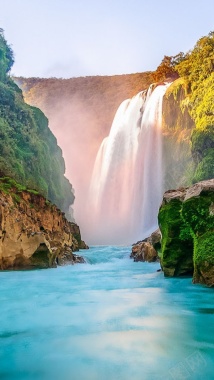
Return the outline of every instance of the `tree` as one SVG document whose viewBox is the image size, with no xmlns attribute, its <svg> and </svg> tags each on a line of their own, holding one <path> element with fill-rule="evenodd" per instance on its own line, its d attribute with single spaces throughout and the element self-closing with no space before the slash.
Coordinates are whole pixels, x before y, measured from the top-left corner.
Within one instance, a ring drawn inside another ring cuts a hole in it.
<svg viewBox="0 0 214 380">
<path fill-rule="evenodd" d="M 4 36 L 4 32 L 2 28 L 0 28 L 0 78 L 3 82 L 6 78 L 7 74 L 10 70 L 14 62 L 14 57 L 13 52 L 11 48 L 7 43 Z"/>
</svg>

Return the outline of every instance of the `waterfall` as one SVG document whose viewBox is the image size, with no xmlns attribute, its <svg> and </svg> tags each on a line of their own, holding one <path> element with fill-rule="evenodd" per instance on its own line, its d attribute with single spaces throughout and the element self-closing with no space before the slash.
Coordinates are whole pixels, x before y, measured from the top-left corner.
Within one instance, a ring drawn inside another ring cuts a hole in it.
<svg viewBox="0 0 214 380">
<path fill-rule="evenodd" d="M 153 91 L 153 85 L 147 90 L 139 93 L 131 99 L 125 100 L 120 106 L 117 111 L 108 137 L 103 140 L 96 158 L 89 191 L 88 207 L 90 211 L 90 231 L 89 240 L 94 243 L 101 244 L 121 244 L 132 243 L 147 236 L 157 228 L 157 215 L 163 192 L 162 144 L 161 126 L 162 122 L 162 99 L 169 84 L 157 86 Z"/>
</svg>

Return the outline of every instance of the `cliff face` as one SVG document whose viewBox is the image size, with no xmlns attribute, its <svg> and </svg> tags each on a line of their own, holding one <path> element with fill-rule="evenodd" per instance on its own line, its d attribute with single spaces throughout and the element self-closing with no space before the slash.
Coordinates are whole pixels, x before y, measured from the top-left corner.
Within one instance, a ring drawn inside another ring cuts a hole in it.
<svg viewBox="0 0 214 380">
<path fill-rule="evenodd" d="M 49 202 L 42 196 L 29 191 L 18 191 L 14 188 L 6 193 L 0 190 L 0 269 L 26 269 L 54 267 L 58 264 L 60 265 L 85 261 L 80 257 L 72 253 L 80 248 L 88 247 L 82 242 L 79 227 L 74 223 L 68 222 L 63 213 L 54 205 Z"/>
<path fill-rule="evenodd" d="M 13 56 L 12 51 L 7 44 L 2 31 L 0 31 L 0 116 L 0 176 L 9 176 L 26 186 L 37 190 L 46 197 L 58 206 L 62 211 L 67 212 L 74 200 L 74 196 L 72 186 L 64 175 L 65 171 L 65 165 L 61 150 L 57 144 L 57 140 L 48 127 L 48 120 L 42 112 L 37 108 L 27 105 L 24 101 L 22 92 L 9 76 L 8 74 L 13 62 Z"/>
<path fill-rule="evenodd" d="M 165 179 L 164 177 L 165 190 L 176 188 L 180 186 L 187 186 L 191 184 L 195 167 L 191 150 L 191 137 L 192 133 L 195 128 L 195 124 L 189 113 L 185 103 L 185 92 L 182 79 L 178 79 L 168 88 L 163 100 L 163 123 L 162 127 L 163 135 L 163 156 L 165 171 Z"/>
<path fill-rule="evenodd" d="M 159 213 L 159 223 L 162 235 L 161 250 L 161 263 L 165 276 L 179 276 L 193 273 L 193 282 L 210 286 L 214 286 L 214 179 L 200 182 L 190 187 L 177 190 L 173 190 L 169 191 L 164 194 L 163 201 Z"/>
</svg>

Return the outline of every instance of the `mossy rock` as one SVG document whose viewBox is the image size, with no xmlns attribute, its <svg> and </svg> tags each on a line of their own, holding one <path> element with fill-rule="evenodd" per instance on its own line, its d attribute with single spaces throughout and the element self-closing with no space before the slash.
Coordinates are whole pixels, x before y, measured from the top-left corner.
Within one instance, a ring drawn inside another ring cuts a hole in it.
<svg viewBox="0 0 214 380">
<path fill-rule="evenodd" d="M 214 191 L 203 191 L 199 196 L 193 197 L 187 200 L 183 204 L 182 211 L 182 215 L 185 221 L 189 226 L 191 230 L 192 235 L 194 238 L 194 254 L 193 258 L 194 262 L 194 271 L 193 282 L 198 283 L 205 284 L 208 286 L 214 286 Z"/>
<path fill-rule="evenodd" d="M 194 283 L 198 283 L 205 284 L 208 286 L 214 286 L 214 235 L 213 231 L 209 231 L 203 235 L 198 238 L 195 245 L 194 256 L 194 264 L 195 268 L 193 280 Z"/>
<path fill-rule="evenodd" d="M 158 217 L 160 229 L 162 234 L 161 251 L 161 263 L 163 271 L 165 276 L 170 277 L 174 276 L 191 275 L 193 272 L 193 240 L 190 231 L 189 227 L 186 225 L 181 216 L 182 200 L 178 199 L 172 199 L 168 202 L 167 202 L 161 206 Z"/>
<path fill-rule="evenodd" d="M 190 226 L 192 233 L 194 237 L 198 237 L 204 234 L 208 231 L 214 230 L 214 213 L 212 210 L 212 206 L 214 203 L 214 191 L 202 191 L 200 195 L 191 197 L 185 201 L 182 206 L 182 216 L 187 224 Z"/>
</svg>

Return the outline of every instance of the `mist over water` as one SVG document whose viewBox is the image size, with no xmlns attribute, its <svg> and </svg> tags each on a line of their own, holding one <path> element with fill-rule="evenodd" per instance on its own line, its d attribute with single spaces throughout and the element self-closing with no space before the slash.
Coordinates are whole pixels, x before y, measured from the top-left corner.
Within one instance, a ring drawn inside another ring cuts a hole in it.
<svg viewBox="0 0 214 380">
<path fill-rule="evenodd" d="M 129 244 L 147 236 L 157 228 L 157 215 L 163 192 L 163 182 L 164 172 L 162 162 L 162 134 L 161 130 L 162 118 L 162 99 L 169 84 L 157 86 L 152 92 L 152 86 L 146 91 L 141 92 L 131 99 L 123 101 L 116 114 L 108 137 L 104 139 L 97 155 L 92 176 L 86 212 L 88 221 L 90 216 L 90 223 L 87 228 L 81 223 L 85 238 L 89 243 L 108 244 Z"/>
<path fill-rule="evenodd" d="M 157 271 L 159 263 L 135 263 L 129 259 L 130 247 L 92 247 L 89 251 L 83 253 L 89 263 L 44 270 L 1 272 L 1 289 L 0 296 L 1 312 L 0 335 L 0 379 L 11 380 L 139 380 L 167 380 L 188 379 L 192 380 L 213 379 L 214 327 L 213 290 L 191 284 L 191 278 L 181 279 L 176 278 L 164 279 L 163 273 Z"/>
<path fill-rule="evenodd" d="M 54 85 L 49 95 L 50 99 L 46 100 L 47 93 L 43 91 L 43 97 L 38 96 L 37 91 L 27 93 L 26 100 L 31 104 L 41 108 L 49 118 L 49 126 L 57 138 L 58 144 L 62 149 L 66 167 L 66 175 L 72 184 L 75 191 L 75 201 L 73 207 L 75 220 L 80 225 L 83 239 L 89 244 L 129 244 L 148 236 L 157 226 L 157 213 L 163 192 L 163 182 L 164 172 L 162 162 L 162 140 L 161 125 L 163 96 L 168 85 L 160 85 L 155 88 L 151 85 L 148 90 L 142 91 L 131 99 L 123 101 L 116 113 L 111 129 L 109 120 L 100 116 L 101 109 L 97 110 L 97 100 L 83 99 L 77 94 L 66 96 L 66 91 L 61 98 L 55 95 Z"/>
</svg>

